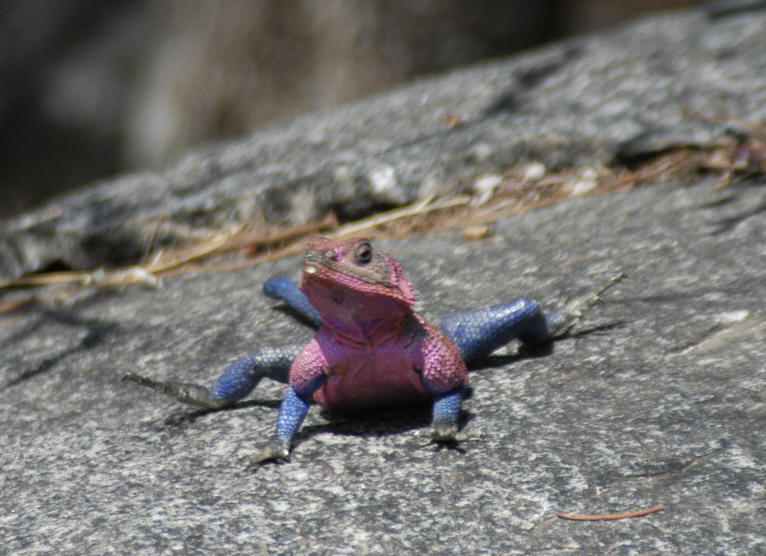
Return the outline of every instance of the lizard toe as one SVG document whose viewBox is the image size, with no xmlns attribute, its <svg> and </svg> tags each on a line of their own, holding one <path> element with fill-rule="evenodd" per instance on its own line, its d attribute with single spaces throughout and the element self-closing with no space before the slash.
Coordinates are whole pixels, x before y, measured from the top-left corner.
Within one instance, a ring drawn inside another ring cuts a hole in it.
<svg viewBox="0 0 766 556">
<path fill-rule="evenodd" d="M 256 453 L 246 457 L 245 460 L 245 466 L 250 467 L 270 462 L 286 461 L 289 457 L 289 446 L 283 442 L 277 439 L 272 439 L 269 443 Z"/>
</svg>

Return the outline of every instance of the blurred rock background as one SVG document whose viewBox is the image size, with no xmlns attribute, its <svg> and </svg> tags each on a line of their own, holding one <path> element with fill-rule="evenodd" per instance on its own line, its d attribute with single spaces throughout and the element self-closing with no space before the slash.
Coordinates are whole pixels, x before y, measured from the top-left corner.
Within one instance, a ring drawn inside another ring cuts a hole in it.
<svg viewBox="0 0 766 556">
<path fill-rule="evenodd" d="M 110 174 L 162 164 L 195 144 L 237 135 L 271 121 L 364 96 L 421 75 L 507 54 L 555 38 L 613 24 L 644 12 L 691 6 L 695 0 L 540 0 L 533 2 L 510 0 L 281 0 L 209 2 L 202 0 L 0 0 L 0 217 L 9 216 L 53 194 Z"/>
</svg>

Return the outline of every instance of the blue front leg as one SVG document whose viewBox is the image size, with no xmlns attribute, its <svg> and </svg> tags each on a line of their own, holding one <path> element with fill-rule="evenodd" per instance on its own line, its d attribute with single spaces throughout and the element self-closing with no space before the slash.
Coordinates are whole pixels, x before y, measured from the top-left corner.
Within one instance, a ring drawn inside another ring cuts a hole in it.
<svg viewBox="0 0 766 556">
<path fill-rule="evenodd" d="M 288 457 L 293 438 L 306 416 L 310 407 L 313 395 L 325 382 L 326 376 L 320 375 L 310 383 L 303 385 L 299 393 L 291 384 L 280 406 L 274 434 L 264 448 L 247 460 L 247 464 L 251 465 L 271 460 L 283 459 Z"/>
<path fill-rule="evenodd" d="M 277 276 L 269 279 L 263 284 L 263 292 L 268 296 L 283 301 L 290 307 L 300 315 L 306 319 L 316 327 L 321 326 L 321 317 L 305 295 L 294 281 L 286 277 Z"/>
<path fill-rule="evenodd" d="M 432 411 L 432 439 L 438 442 L 445 442 L 454 441 L 457 435 L 459 414 L 465 393 L 466 389 L 464 385 L 462 385 L 451 391 L 436 396 L 434 400 Z"/>
</svg>

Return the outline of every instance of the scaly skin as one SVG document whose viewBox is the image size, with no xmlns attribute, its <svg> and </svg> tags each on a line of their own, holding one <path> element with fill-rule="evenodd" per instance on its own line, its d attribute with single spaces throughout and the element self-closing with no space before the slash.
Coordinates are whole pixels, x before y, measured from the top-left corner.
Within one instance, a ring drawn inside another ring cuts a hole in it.
<svg viewBox="0 0 766 556">
<path fill-rule="evenodd" d="M 287 393 L 281 404 L 274 434 L 263 449 L 247 460 L 250 464 L 287 458 L 292 441 L 313 402 L 332 410 L 348 411 L 432 400 L 432 440 L 442 444 L 456 441 L 458 418 L 468 380 L 465 362 L 480 359 L 515 338 L 530 346 L 544 343 L 566 332 L 619 276 L 609 279 L 590 292 L 559 309 L 543 314 L 536 302 L 523 298 L 484 308 L 453 313 L 442 318 L 438 328 L 413 311 L 416 294 L 397 261 L 387 253 L 375 250 L 367 239 L 333 240 L 317 238 L 305 248 L 301 289 L 286 278 L 273 278 L 263 286 L 266 294 L 287 302 L 294 310 L 319 327 L 316 337 L 303 347 L 265 348 L 238 359 L 224 371 L 211 388 L 187 383 L 157 381 L 130 373 L 125 378 L 189 404 L 215 409 L 225 407 L 246 396 L 264 376 L 289 383 Z"/>
<path fill-rule="evenodd" d="M 305 249 L 301 290 L 319 314 L 321 322 L 317 335 L 301 351 L 291 365 L 289 376 L 290 390 L 281 407 L 275 435 L 266 447 L 252 458 L 253 463 L 286 456 L 293 436 L 306 413 L 310 399 L 330 410 L 350 411 L 434 399 L 432 438 L 438 442 L 453 441 L 457 432 L 457 419 L 468 378 L 465 364 L 454 344 L 437 328 L 414 312 L 415 292 L 396 260 L 386 253 L 373 250 L 369 241 L 362 239 L 335 241 L 319 238 Z M 452 400 L 451 404 L 438 403 L 444 399 Z"/>
</svg>

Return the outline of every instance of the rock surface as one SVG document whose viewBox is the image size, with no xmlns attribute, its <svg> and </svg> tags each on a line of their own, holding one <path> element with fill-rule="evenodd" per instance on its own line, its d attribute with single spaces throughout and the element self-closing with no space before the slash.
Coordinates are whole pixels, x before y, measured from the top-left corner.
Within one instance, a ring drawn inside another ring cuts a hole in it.
<svg viewBox="0 0 766 556">
<path fill-rule="evenodd" d="M 619 269 L 628 274 L 578 326 L 573 337 L 557 342 L 548 353 L 516 355 L 515 348 L 492 357 L 472 375 L 473 396 L 466 404 L 463 453 L 428 447 L 428 412 L 413 407 L 333 420 L 313 408 L 288 465 L 269 465 L 249 474 L 240 463 L 271 431 L 284 386 L 266 382 L 236 408 L 215 412 L 197 411 L 119 380 L 127 372 L 209 383 L 232 358 L 257 346 L 307 340 L 312 333 L 260 295 L 260 284 L 271 274 L 297 272 L 298 259 L 291 258 L 230 272 L 188 274 L 165 279 L 161 290 L 137 285 L 93 293 L 57 306 L 31 307 L 0 315 L 0 434 L 4 448 L 0 456 L 0 540 L 8 553 L 391 553 L 395 552 L 754 553 L 766 551 L 766 402 L 766 179 L 760 178 L 722 189 L 705 179 L 689 187 L 667 182 L 617 195 L 575 199 L 498 222 L 489 238 L 471 242 L 452 232 L 381 243 L 399 259 L 419 291 L 424 314 L 431 316 L 526 294 L 550 306 L 558 297 L 578 294 Z M 48 220 L 50 234 L 67 218 L 88 229 L 88 205 L 116 209 L 133 184 L 136 204 L 162 201 L 159 173 L 109 183 L 79 197 L 85 210 Z M 666 32 L 679 38 L 685 28 L 708 29 L 695 40 L 721 50 L 763 40 L 748 31 L 751 19 L 736 20 L 738 43 L 717 44 L 715 25 L 731 26 L 734 20 L 710 24 L 694 13 L 638 24 L 633 33 Z M 422 133 L 421 140 L 389 150 L 389 163 L 421 173 L 435 152 L 458 159 L 458 135 Z M 581 135 L 567 135 L 559 153 L 594 159 L 609 144 L 615 157 L 632 133 L 582 120 Z M 237 172 L 214 161 L 228 151 L 254 156 L 245 143 L 211 150 L 203 166 L 204 153 L 190 154 L 185 171 L 201 190 L 229 170 L 229 184 Z M 751 103 L 758 117 L 756 92 L 691 66 L 686 71 L 707 76 L 713 88 L 691 95 L 691 100 Z M 315 175 L 290 126 L 268 132 L 272 160 L 295 158 L 294 175 Z M 706 131 L 654 115 L 663 101 L 626 93 L 630 103 L 644 102 L 644 119 L 663 136 L 690 140 Z M 665 510 L 641 518 L 601 522 L 572 522 L 555 517 L 557 511 L 595 513 L 643 508 L 662 502 Z M 487 130 L 516 125 L 517 118 L 542 118 L 543 107 L 486 119 Z M 407 90 L 429 95 L 432 114 L 442 94 L 448 112 L 446 82 L 434 81 Z M 371 136 L 360 126 L 339 134 L 336 141 L 364 148 Z M 226 207 L 235 189 L 209 187 L 210 222 L 216 206 Z M 192 187 L 167 198 L 191 208 L 199 198 Z M 552 127 L 528 127 L 522 132 L 548 146 Z M 735 56 L 709 71 L 745 71 L 747 63 Z M 500 65 L 462 73 L 465 84 L 504 67 Z M 551 126 L 560 126 L 567 107 L 550 105 Z M 665 52 L 669 81 L 684 63 Z M 404 126 L 425 130 L 425 123 L 389 121 L 393 135 Z M 559 155 L 545 147 L 534 155 L 550 164 Z M 610 36 L 579 41 L 609 41 L 617 49 L 622 31 Z M 398 98 L 406 106 L 404 90 L 366 105 Z M 555 47 L 526 59 L 541 60 L 559 50 Z M 549 88 L 565 87 L 550 76 L 542 80 Z M 358 159 L 359 168 L 378 159 L 371 155 Z M 348 114 L 361 114 L 363 104 L 347 108 Z M 310 117 L 292 124 L 310 129 Z M 510 143 L 491 143 L 501 154 Z M 319 115 L 314 123 L 329 123 L 332 117 Z M 640 64 L 628 58 L 623 69 Z M 664 44 L 645 37 L 653 48 Z"/>
<path fill-rule="evenodd" d="M 83 269 L 135 260 L 144 252 L 149 236 L 168 243 L 183 238 L 185 230 L 265 219 L 273 223 L 301 223 L 333 210 L 345 217 L 356 217 L 379 207 L 402 204 L 431 193 L 445 193 L 469 186 L 482 174 L 502 172 L 518 163 L 533 161 L 553 167 L 631 160 L 680 145 L 709 146 L 728 124 L 712 122 L 709 118 L 723 115 L 756 121 L 766 119 L 766 74 L 763 53 L 766 49 L 766 10 L 713 19 L 702 10 L 650 18 L 611 32 L 578 38 L 510 59 L 451 73 L 344 107 L 298 118 L 287 124 L 258 131 L 245 138 L 195 151 L 168 168 L 118 178 L 61 198 L 7 223 L 0 244 L 0 275 L 13 275 L 54 265 Z"/>
<path fill-rule="evenodd" d="M 548 303 L 560 295 L 577 294 L 620 268 L 629 274 L 591 313 L 572 338 L 557 342 L 551 353 L 535 357 L 495 356 L 472 375 L 473 397 L 467 402 L 464 453 L 428 448 L 428 411 L 403 409 L 332 421 L 312 409 L 289 464 L 265 466 L 251 475 L 239 461 L 271 433 L 283 386 L 263 383 L 249 400 L 230 410 L 204 413 L 119 381 L 126 371 L 209 383 L 230 359 L 256 346 L 310 338 L 310 331 L 276 311 L 257 289 L 266 276 L 297 269 L 295 258 L 229 273 L 189 275 L 166 280 L 162 290 L 132 286 L 54 308 L 30 309 L 2 317 L 0 362 L 3 453 L 0 534 L 9 553 L 210 552 L 332 553 L 572 551 L 582 553 L 754 553 L 766 550 L 764 487 L 766 483 L 766 281 L 766 183 L 720 190 L 705 182 L 693 187 L 662 185 L 618 195 L 574 200 L 499 222 L 492 238 L 473 244 L 453 234 L 384 242 L 401 261 L 420 291 L 426 315 L 491 303 L 522 292 Z M 555 511 L 606 512 L 644 507 L 664 502 L 661 513 L 625 521 L 588 523 L 560 520 Z"/>
</svg>

